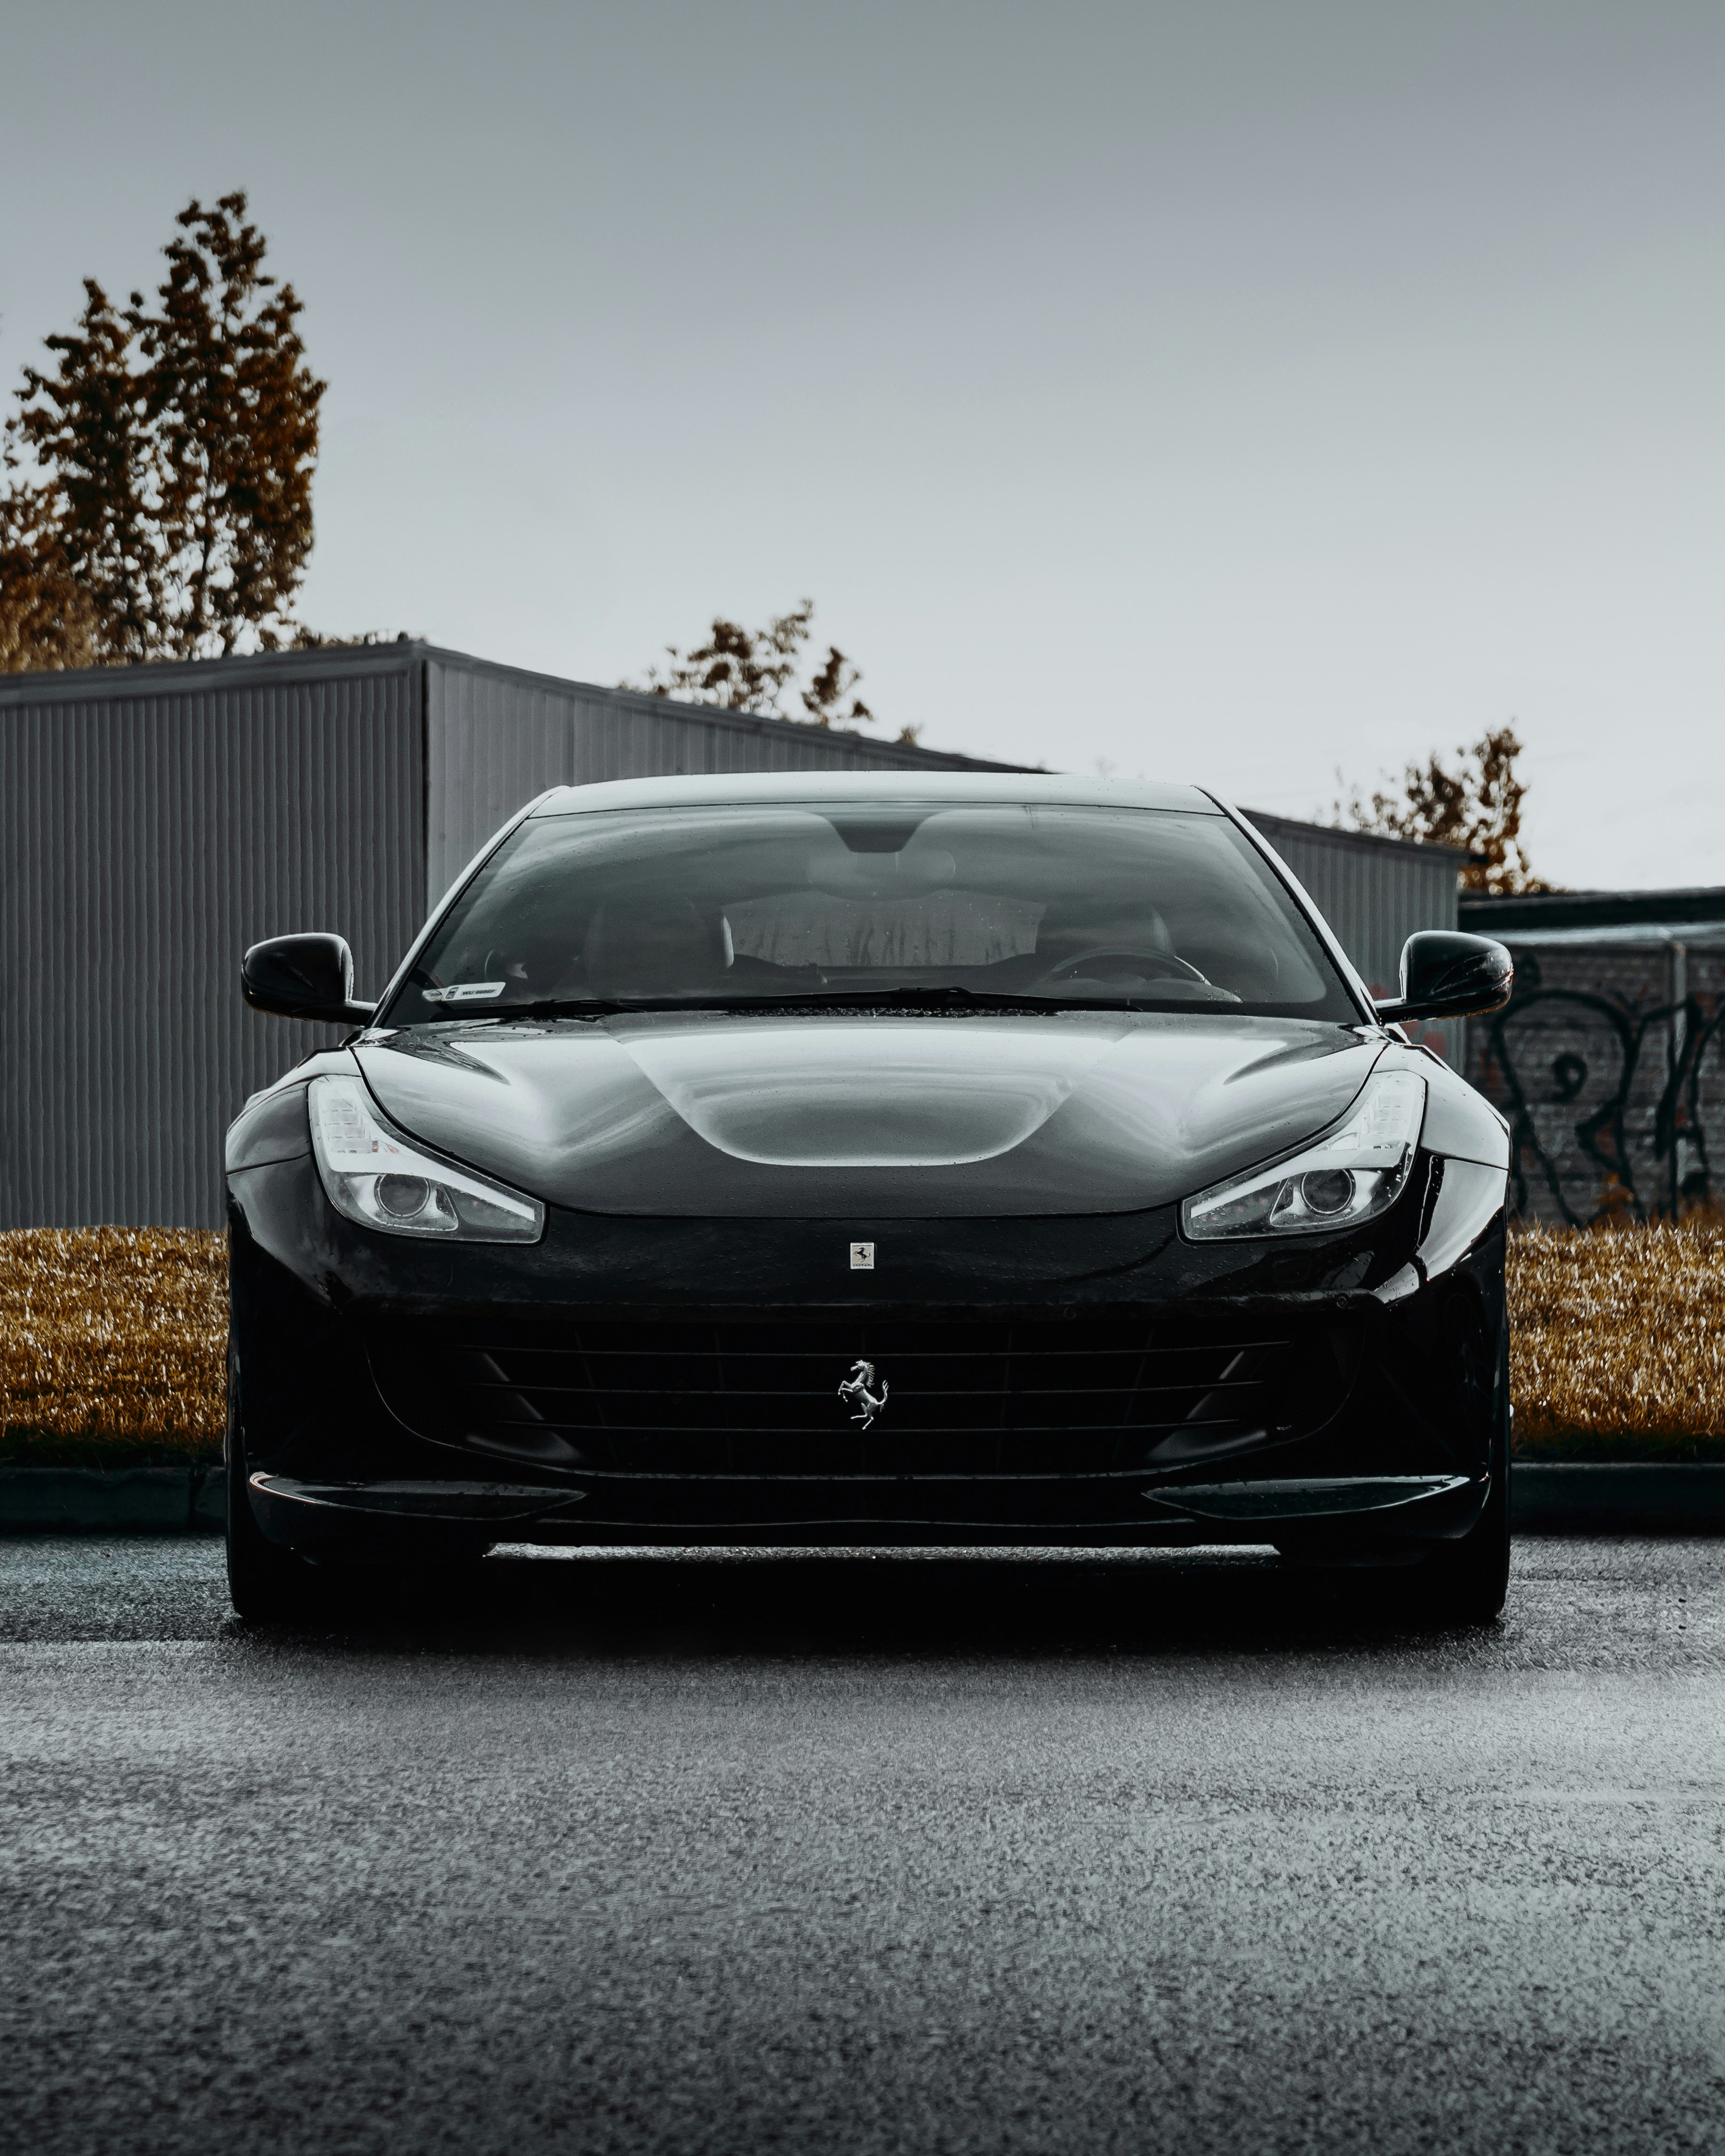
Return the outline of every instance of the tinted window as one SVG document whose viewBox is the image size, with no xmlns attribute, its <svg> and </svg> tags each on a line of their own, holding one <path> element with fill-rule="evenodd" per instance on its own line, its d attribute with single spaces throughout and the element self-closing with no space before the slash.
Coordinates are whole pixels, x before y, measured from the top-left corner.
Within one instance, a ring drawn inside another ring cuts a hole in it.
<svg viewBox="0 0 1725 2156">
<path fill-rule="evenodd" d="M 838 998 L 946 990 L 1139 1007 L 1230 1009 L 1353 1022 L 1359 1016 L 1322 947 L 1260 855 L 1221 815 L 1102 807 L 857 801 L 825 804 L 745 804 L 578 814 L 526 821 L 490 857 L 460 896 L 386 1016 L 393 1025 L 486 1016 L 536 1005 L 732 1004 L 784 997 Z"/>
</svg>

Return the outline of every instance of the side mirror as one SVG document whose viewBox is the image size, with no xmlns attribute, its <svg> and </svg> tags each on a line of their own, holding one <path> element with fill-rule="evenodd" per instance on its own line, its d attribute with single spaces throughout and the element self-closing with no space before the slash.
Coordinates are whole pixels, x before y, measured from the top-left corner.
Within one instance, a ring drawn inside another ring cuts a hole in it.
<svg viewBox="0 0 1725 2156">
<path fill-rule="evenodd" d="M 1379 1019 L 1388 1024 L 1420 1018 L 1455 1018 L 1496 1011 L 1508 1002 L 1513 988 L 1513 962 L 1508 949 L 1494 940 L 1461 932 L 1433 931 L 1415 933 L 1404 944 L 1400 967 L 1401 995 L 1377 1001 L 1374 1007 Z"/>
<path fill-rule="evenodd" d="M 254 945 L 245 952 L 242 963 L 242 988 L 246 1003 L 254 1009 L 298 1019 L 363 1025 L 374 1015 L 376 1004 L 355 1000 L 353 994 L 353 961 L 346 941 L 333 934 L 319 932 L 276 937 Z"/>
</svg>

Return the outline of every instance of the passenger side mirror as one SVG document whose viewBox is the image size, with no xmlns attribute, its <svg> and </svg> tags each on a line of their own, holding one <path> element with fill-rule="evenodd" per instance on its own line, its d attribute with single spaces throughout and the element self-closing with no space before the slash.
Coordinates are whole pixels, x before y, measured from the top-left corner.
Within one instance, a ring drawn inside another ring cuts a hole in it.
<svg viewBox="0 0 1725 2156">
<path fill-rule="evenodd" d="M 1421 1018 L 1455 1018 L 1496 1011 L 1507 1004 L 1513 988 L 1513 962 L 1508 949 L 1494 940 L 1461 932 L 1433 931 L 1419 932 L 1407 939 L 1400 961 L 1401 995 L 1376 1001 L 1374 1007 L 1378 1019 L 1387 1024 Z"/>
<path fill-rule="evenodd" d="M 362 1026 L 373 1017 L 377 1005 L 353 998 L 353 961 L 347 942 L 332 933 L 317 932 L 277 937 L 257 943 L 245 952 L 242 963 L 242 987 L 245 1002 L 253 1009 L 287 1017 Z"/>
</svg>

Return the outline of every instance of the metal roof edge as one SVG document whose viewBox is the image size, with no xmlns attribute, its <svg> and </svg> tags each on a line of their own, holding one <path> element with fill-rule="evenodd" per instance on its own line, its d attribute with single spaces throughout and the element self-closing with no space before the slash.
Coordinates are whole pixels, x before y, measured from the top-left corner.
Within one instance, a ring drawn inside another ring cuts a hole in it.
<svg viewBox="0 0 1725 2156">
<path fill-rule="evenodd" d="M 1278 831 L 1332 843 L 1344 847 L 1365 850 L 1387 850 L 1395 854 L 1447 858 L 1460 865 L 1473 858 L 1467 849 L 1404 839 L 1389 834 L 1322 824 L 1241 807 L 1239 813 L 1268 834 Z"/>
<path fill-rule="evenodd" d="M 1575 928 L 1668 922 L 1692 923 L 1725 920 L 1725 886 L 1679 886 L 1665 890 L 1601 891 L 1494 895 L 1464 893 L 1459 908 L 1465 924 L 1504 934 L 1519 928 Z"/>
<path fill-rule="evenodd" d="M 858 731 L 822 728 L 811 722 L 737 711 L 685 699 L 544 674 L 431 645 L 419 647 L 429 662 L 553 694 L 576 694 L 621 702 L 645 714 L 664 716 L 668 708 L 681 720 L 724 730 L 807 740 L 812 734 L 829 741 L 854 740 L 864 747 L 889 749 L 896 755 L 932 767 L 964 768 L 1013 773 L 1042 768 L 969 757 L 963 752 L 937 750 Z"/>
<path fill-rule="evenodd" d="M 536 672 L 417 639 L 398 639 L 391 643 L 320 645 L 306 649 L 182 661 L 151 661 L 73 670 L 54 670 L 0 676 L 0 709 L 86 701 L 139 701 L 167 694 L 286 679 L 312 680 L 406 672 L 420 661 L 565 697 L 598 698 L 663 716 L 668 703 L 679 719 L 717 729 L 806 741 L 811 734 L 889 751 L 908 767 L 953 768 L 1011 773 L 1041 769 L 902 742 L 869 733 L 817 728 L 811 723 L 747 712 Z"/>
<path fill-rule="evenodd" d="M 106 701 L 146 698 L 191 690 L 281 679 L 326 679 L 357 673 L 387 674 L 406 672 L 431 649 L 420 641 L 372 644 L 339 644 L 208 659 L 120 664 L 74 670 L 49 670 L 0 675 L 0 709 L 29 705 L 83 701 L 94 696 Z"/>
<path fill-rule="evenodd" d="M 1673 918 L 1671 921 L 1558 927 L 1502 927 L 1497 932 L 1501 939 L 1512 948 L 1555 952 L 1655 952 L 1681 946 L 1697 952 L 1725 949 L 1725 921 L 1701 921 Z"/>
</svg>

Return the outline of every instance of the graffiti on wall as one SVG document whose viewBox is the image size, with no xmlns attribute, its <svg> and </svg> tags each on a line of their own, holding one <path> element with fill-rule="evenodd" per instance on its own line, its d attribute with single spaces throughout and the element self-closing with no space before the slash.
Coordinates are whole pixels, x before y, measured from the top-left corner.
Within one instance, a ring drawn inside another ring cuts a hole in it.
<svg viewBox="0 0 1725 2156">
<path fill-rule="evenodd" d="M 1716 1159 L 1725 1169 L 1725 998 L 1651 1004 L 1580 988 L 1540 986 L 1534 984 L 1481 1026 L 1477 1081 L 1511 1122 L 1511 1208 L 1523 1217 L 1583 1226 L 1612 1214 L 1639 1219 L 1683 1211 L 1725 1194 L 1712 1185 Z"/>
</svg>

